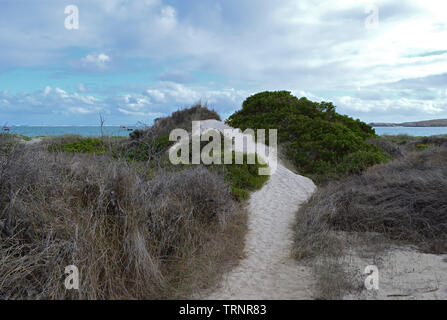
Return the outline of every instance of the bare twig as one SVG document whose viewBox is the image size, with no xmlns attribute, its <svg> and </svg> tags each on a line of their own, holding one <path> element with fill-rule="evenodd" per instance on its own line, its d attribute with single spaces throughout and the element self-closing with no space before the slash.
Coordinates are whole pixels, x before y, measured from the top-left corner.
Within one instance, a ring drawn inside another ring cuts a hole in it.
<svg viewBox="0 0 447 320">
<path fill-rule="evenodd" d="M 103 131 L 103 127 L 105 122 L 105 119 L 101 113 L 99 113 L 100 121 L 101 137 L 105 136 L 104 135 Z"/>
</svg>

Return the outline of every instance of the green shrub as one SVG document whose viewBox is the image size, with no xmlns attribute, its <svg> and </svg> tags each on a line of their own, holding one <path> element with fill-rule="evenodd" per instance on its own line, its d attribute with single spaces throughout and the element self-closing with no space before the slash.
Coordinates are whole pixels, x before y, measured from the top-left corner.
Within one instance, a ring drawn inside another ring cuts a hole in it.
<svg viewBox="0 0 447 320">
<path fill-rule="evenodd" d="M 237 187 L 233 185 L 231 185 L 230 188 L 231 193 L 234 198 L 239 201 L 241 201 L 248 200 L 250 196 L 249 192 L 243 189 Z"/>
<path fill-rule="evenodd" d="M 230 116 L 226 123 L 233 127 L 240 128 L 244 130 L 248 128 L 257 129 L 278 129 L 278 135 L 279 143 L 285 146 L 286 154 L 301 173 L 309 176 L 319 182 L 364 169 L 366 164 L 371 165 L 384 161 L 387 157 L 386 153 L 378 147 L 367 143 L 366 139 L 376 137 L 374 129 L 362 122 L 337 113 L 332 103 L 328 102 L 315 103 L 305 98 L 298 99 L 285 90 L 275 92 L 264 92 L 253 95 L 245 100 L 241 109 Z M 353 160 L 357 156 L 361 156 L 361 159 Z"/>
<path fill-rule="evenodd" d="M 378 163 L 385 162 L 389 157 L 379 152 L 373 151 L 369 151 L 361 150 L 356 152 L 346 155 L 340 164 L 338 165 L 337 170 L 342 173 L 357 174 L 362 172 L 366 169 Z"/>
<path fill-rule="evenodd" d="M 142 138 L 144 136 L 145 130 L 141 129 L 136 129 L 130 133 L 129 136 L 131 140 L 134 140 Z"/>
<path fill-rule="evenodd" d="M 17 145 L 17 142 L 12 135 L 4 133 L 0 133 L 0 155 L 5 154 L 9 154 L 7 153 L 11 152 L 15 145 Z"/>
<path fill-rule="evenodd" d="M 235 154 L 233 151 L 233 159 L 232 164 L 223 165 L 223 170 L 225 175 L 225 179 L 230 183 L 232 196 L 240 201 L 245 200 L 249 198 L 249 192 L 254 191 L 260 189 L 269 178 L 269 176 L 265 175 L 259 175 L 257 171 L 261 168 L 265 168 L 268 166 L 262 163 L 261 163 L 257 154 L 255 157 L 255 164 L 247 164 L 247 159 L 248 157 L 245 153 L 243 156 L 243 164 L 235 164 Z"/>
<path fill-rule="evenodd" d="M 429 148 L 429 145 L 425 144 L 417 144 L 416 147 L 417 150 L 423 150 Z"/>
<path fill-rule="evenodd" d="M 206 165 L 212 170 L 220 171 L 224 176 L 226 181 L 230 184 L 231 192 L 234 198 L 239 201 L 247 200 L 249 197 L 249 192 L 260 189 L 269 178 L 269 175 L 259 175 L 259 169 L 268 167 L 259 157 L 256 153 L 254 156 L 255 159 L 254 164 L 248 164 L 248 154 L 242 154 L 242 164 L 236 164 L 236 153 L 232 150 L 232 160 L 231 164 L 224 164 L 224 138 L 221 134 L 221 164 L 216 164 Z M 201 153 L 204 146 L 205 146 L 209 143 L 201 140 L 200 147 Z M 192 150 L 191 140 L 190 142 L 190 150 Z M 192 159 L 192 155 L 190 152 L 190 162 Z"/>
<path fill-rule="evenodd" d="M 61 151 L 75 153 L 103 154 L 108 150 L 106 146 L 102 140 L 98 138 L 80 138 L 82 139 L 68 143 L 64 143 L 62 142 L 50 144 L 49 151 Z"/>
<path fill-rule="evenodd" d="M 0 145 L 0 155 L 3 154 L 7 154 L 11 152 L 16 144 L 13 142 L 5 142 L 1 144 Z"/>
<path fill-rule="evenodd" d="M 225 138 L 219 131 L 221 142 L 221 150 L 220 154 L 221 158 L 221 164 L 212 164 L 207 166 L 211 169 L 219 171 L 223 173 L 226 181 L 230 184 L 232 196 L 239 201 L 247 200 L 249 197 L 249 192 L 260 189 L 269 178 L 269 175 L 259 175 L 259 169 L 268 167 L 256 153 L 254 156 L 254 164 L 248 164 L 249 155 L 245 154 L 242 154 L 242 164 L 236 164 L 236 152 L 229 150 L 225 150 Z M 224 157 L 225 151 L 232 153 L 232 159 L 231 164 L 225 164 Z M 205 141 L 200 141 L 200 147 L 201 153 L 203 149 L 209 142 Z M 190 140 L 189 148 L 192 150 L 192 141 Z M 190 162 L 192 159 L 192 155 L 190 152 Z"/>
</svg>

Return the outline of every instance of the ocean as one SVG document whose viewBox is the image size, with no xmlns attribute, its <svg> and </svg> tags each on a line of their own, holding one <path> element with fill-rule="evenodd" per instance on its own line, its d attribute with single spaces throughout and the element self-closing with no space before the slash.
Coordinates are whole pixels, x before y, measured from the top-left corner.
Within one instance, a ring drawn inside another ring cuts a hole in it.
<svg viewBox="0 0 447 320">
<path fill-rule="evenodd" d="M 373 127 L 378 135 L 390 135 L 407 134 L 413 136 L 423 136 L 442 135 L 447 135 L 447 127 Z"/>
<path fill-rule="evenodd" d="M 87 137 L 88 136 L 92 137 L 101 136 L 101 126 L 11 126 L 9 133 L 14 134 L 19 134 L 25 136 L 31 137 L 42 136 L 59 136 L 63 135 L 70 134 L 78 135 Z M 109 136 L 128 136 L 131 131 L 124 129 L 119 126 L 104 126 L 103 131 L 104 135 Z M 135 126 L 130 126 L 127 128 L 135 129 Z M 1 132 L 1 126 L 0 129 Z"/>
<path fill-rule="evenodd" d="M 9 133 L 14 134 L 18 134 L 30 137 L 43 136 L 59 136 L 67 134 L 72 134 L 84 136 L 101 136 L 101 130 L 100 126 L 11 126 Z M 429 136 L 434 135 L 447 134 L 447 127 L 374 127 L 378 135 L 382 135 L 386 134 L 389 135 L 406 134 L 414 136 Z M 104 135 L 111 136 L 128 136 L 130 132 L 125 129 L 120 128 L 120 126 L 104 126 L 103 129 Z M 129 128 L 133 129 L 137 128 L 134 126 L 129 126 Z"/>
</svg>

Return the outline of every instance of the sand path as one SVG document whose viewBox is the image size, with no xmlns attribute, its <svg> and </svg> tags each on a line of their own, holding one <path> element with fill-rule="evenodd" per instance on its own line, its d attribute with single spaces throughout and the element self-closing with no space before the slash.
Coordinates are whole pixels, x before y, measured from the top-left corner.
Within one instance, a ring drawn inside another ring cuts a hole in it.
<svg viewBox="0 0 447 320">
<path fill-rule="evenodd" d="M 263 188 L 253 193 L 249 201 L 248 208 L 249 215 L 248 222 L 248 233 L 246 237 L 245 256 L 237 267 L 224 276 L 223 281 L 209 294 L 203 298 L 211 299 L 312 299 L 312 277 L 310 268 L 301 266 L 291 257 L 293 238 L 293 225 L 297 208 L 310 197 L 316 188 L 313 182 L 309 179 L 294 173 L 278 163 L 277 168 Z M 229 127 L 222 123 L 214 120 L 201 121 L 201 131 L 211 128 L 222 130 Z M 272 160 L 267 158 L 267 162 Z"/>
</svg>

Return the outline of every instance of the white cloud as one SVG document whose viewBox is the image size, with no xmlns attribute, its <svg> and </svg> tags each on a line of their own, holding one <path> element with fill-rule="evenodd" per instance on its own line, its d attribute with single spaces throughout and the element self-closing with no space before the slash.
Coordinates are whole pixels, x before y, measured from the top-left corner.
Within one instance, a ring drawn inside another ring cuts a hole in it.
<svg viewBox="0 0 447 320">
<path fill-rule="evenodd" d="M 63 113 L 68 115 L 71 114 L 91 114 L 107 109 L 104 103 L 95 97 L 87 95 L 80 95 L 77 93 L 71 93 L 56 87 L 54 89 L 47 85 L 43 90 L 32 93 L 27 93 L 9 94 L 5 92 L 0 93 L 0 108 L 4 109 L 5 112 L 23 114 L 23 113 L 42 114 L 58 114 Z"/>
<path fill-rule="evenodd" d="M 256 91 L 286 89 L 313 100 L 323 96 L 348 112 L 380 120 L 393 112 L 397 117 L 409 112 L 409 116 L 441 116 L 445 110 L 442 100 L 434 99 L 431 106 L 426 96 L 433 93 L 419 89 L 417 82 L 428 77 L 447 73 L 447 56 L 445 42 L 447 38 L 446 2 L 441 0 L 416 1 L 380 0 L 373 1 L 379 10 L 379 28 L 369 30 L 365 28 L 366 8 L 371 1 L 343 0 L 302 1 L 284 0 L 279 4 L 268 0 L 227 0 L 213 3 L 201 2 L 175 5 L 161 0 L 112 0 L 108 1 L 82 1 L 80 31 L 68 34 L 60 25 L 60 9 L 52 3 L 29 4 L 28 25 L 14 22 L 24 14 L 19 5 L 4 6 L 0 23 L 0 41 L 3 45 L 0 54 L 0 68 L 42 65 L 69 65 L 72 60 L 75 71 L 112 70 L 118 64 L 125 73 L 135 60 L 150 61 L 166 70 L 176 71 L 162 75 L 161 79 L 170 81 L 153 83 L 141 89 L 141 94 L 132 93 L 129 101 L 112 93 L 103 101 L 113 101 L 109 108 L 119 108 L 136 116 L 150 113 L 154 109 L 165 114 L 172 109 L 193 103 L 200 99 L 214 103 L 225 113 L 235 110 L 246 97 Z M 97 101 L 49 88 L 43 91 L 44 97 L 24 94 L 19 98 L 33 105 L 45 105 L 50 99 L 68 101 L 76 108 L 75 101 L 81 101 L 83 105 L 97 105 Z M 188 85 L 192 79 L 184 76 L 191 72 L 215 75 L 214 84 L 202 82 L 198 85 Z M 423 81 L 426 90 L 434 87 L 445 92 L 445 78 Z M 74 47 L 90 51 L 82 58 L 71 54 Z M 400 82 L 400 90 L 384 95 L 386 89 L 396 86 Z M 26 27 L 41 21 L 46 21 L 39 29 Z M 84 85 L 78 84 L 78 93 L 86 93 Z M 360 87 L 358 94 L 352 93 Z"/>
<path fill-rule="evenodd" d="M 437 107 L 433 105 L 433 102 L 431 102 L 429 103 L 424 105 L 423 108 L 424 112 L 428 114 L 433 115 L 439 114 L 443 112 L 446 112 L 447 110 L 442 109 L 444 108 Z"/>
<path fill-rule="evenodd" d="M 91 114 L 95 112 L 96 110 L 89 109 L 82 107 L 69 107 L 68 109 L 71 113 L 78 114 Z"/>
<path fill-rule="evenodd" d="M 171 6 L 166 6 L 161 8 L 161 15 L 159 19 L 160 25 L 161 26 L 163 27 L 164 31 L 168 31 L 174 29 L 177 23 L 177 13 L 175 9 Z"/>
<path fill-rule="evenodd" d="M 97 67 L 99 69 L 104 69 L 108 66 L 107 65 L 111 60 L 111 58 L 107 55 L 103 53 L 99 53 L 101 54 L 89 54 L 80 60 L 84 63 L 84 65 Z"/>
<path fill-rule="evenodd" d="M 36 5 L 29 9 L 37 14 L 29 20 L 46 18 L 47 24 L 37 31 L 23 28 L 15 23 L 10 31 L 1 33 L 0 40 L 5 45 L 0 56 L 9 56 L 8 60 L 20 62 L 27 58 L 19 53 L 29 47 L 30 39 L 40 38 L 39 43 L 33 43 L 33 53 L 28 55 L 29 63 L 47 62 L 57 54 L 58 50 L 66 50 L 74 46 L 88 48 L 104 48 L 117 51 L 121 57 L 156 59 L 186 58 L 185 65 L 192 66 L 199 71 L 209 71 L 243 80 L 255 81 L 264 87 L 279 86 L 290 89 L 311 90 L 344 86 L 366 86 L 382 81 L 394 81 L 411 77 L 421 77 L 435 73 L 447 72 L 446 57 L 407 57 L 414 52 L 445 50 L 444 42 L 447 36 L 447 30 L 444 16 L 446 5 L 443 1 L 433 0 L 422 2 L 418 1 L 378 0 L 374 1 L 380 12 L 379 29 L 368 30 L 363 26 L 367 15 L 364 10 L 371 2 L 361 2 L 353 0 L 323 0 L 316 3 L 310 0 L 284 0 L 279 4 L 266 0 L 249 0 L 243 3 L 238 0 L 229 0 L 211 4 L 206 3 L 172 6 L 160 0 L 143 1 L 137 0 L 111 0 L 107 1 L 83 1 L 82 29 L 68 37 L 66 31 L 58 27 L 57 10 L 50 4 Z M 111 57 L 104 52 L 87 54 L 82 60 L 85 65 L 103 69 L 111 63 Z M 11 6 L 5 9 L 5 17 L 12 20 L 15 14 L 23 14 L 18 7 Z"/>
<path fill-rule="evenodd" d="M 175 83 L 162 81 L 153 84 L 141 94 L 136 93 L 117 95 L 108 99 L 106 102 L 109 105 L 117 106 L 117 110 L 122 114 L 150 118 L 166 116 L 181 108 L 189 106 L 197 102 L 207 103 L 210 107 L 217 109 L 223 118 L 227 117 L 230 113 L 239 108 L 242 102 L 250 93 L 231 88 L 217 89 L 210 90 L 206 87 L 186 85 Z M 151 119 L 140 119 L 138 120 L 147 121 Z"/>
<path fill-rule="evenodd" d="M 65 98 L 69 98 L 69 96 L 67 92 L 59 88 L 55 88 L 54 91 L 57 94 L 62 98 L 65 99 Z"/>
<path fill-rule="evenodd" d="M 162 103 L 166 101 L 165 99 L 166 99 L 165 93 L 157 89 L 149 89 L 145 91 L 150 98 L 152 100 L 156 103 Z"/>
<path fill-rule="evenodd" d="M 165 115 L 162 113 L 147 112 L 135 111 L 130 111 L 125 109 L 119 108 L 118 107 L 118 111 L 122 113 L 122 114 L 139 117 L 146 120 L 147 119 L 151 119 Z"/>
<path fill-rule="evenodd" d="M 242 102 L 251 92 L 244 90 L 238 90 L 234 88 L 228 88 L 210 89 L 205 86 L 198 86 L 188 85 L 171 82 L 166 82 L 162 81 L 153 85 L 151 89 L 147 89 L 145 93 L 154 104 L 176 107 L 181 107 L 199 102 L 206 103 L 216 107 L 224 113 L 240 108 Z"/>
<path fill-rule="evenodd" d="M 375 100 L 367 100 L 350 96 L 344 96 L 342 97 L 335 97 L 333 100 L 336 106 L 337 105 L 340 112 L 348 114 L 355 117 L 359 117 L 363 120 L 369 122 L 378 122 L 382 121 L 395 122 L 400 122 L 422 120 L 426 120 L 432 118 L 444 118 L 447 113 L 447 104 L 444 99 L 440 98 L 436 100 L 430 101 L 414 98 L 405 98 L 401 97 L 392 99 L 388 98 L 384 98 Z"/>
</svg>

